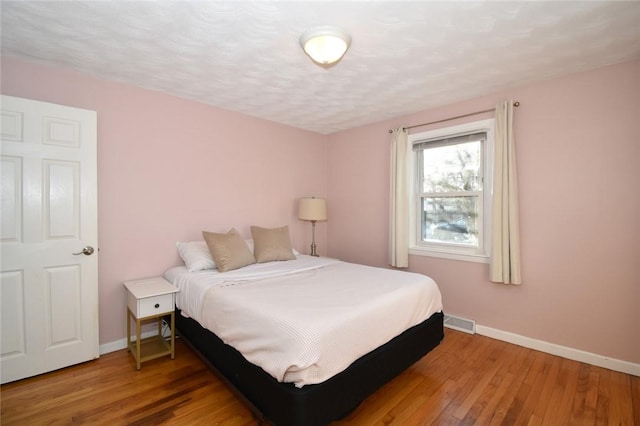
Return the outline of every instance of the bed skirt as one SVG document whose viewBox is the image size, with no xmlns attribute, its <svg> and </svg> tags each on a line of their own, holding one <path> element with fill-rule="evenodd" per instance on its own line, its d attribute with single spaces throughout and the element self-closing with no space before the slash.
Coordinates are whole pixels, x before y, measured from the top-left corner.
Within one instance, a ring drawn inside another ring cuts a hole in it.
<svg viewBox="0 0 640 426">
<path fill-rule="evenodd" d="M 299 389 L 290 383 L 280 383 L 259 367 L 250 363 L 234 348 L 225 344 L 214 334 L 192 319 L 183 317 L 176 308 L 176 327 L 180 336 L 185 340 L 248 405 L 259 421 L 268 421 L 278 426 L 303 426 L 326 425 L 347 415 L 372 393 L 420 359 L 439 344 L 443 338 L 443 314 L 439 311 L 423 322 L 407 330 L 387 343 L 358 359 L 344 371 L 320 384 L 306 385 Z"/>
</svg>

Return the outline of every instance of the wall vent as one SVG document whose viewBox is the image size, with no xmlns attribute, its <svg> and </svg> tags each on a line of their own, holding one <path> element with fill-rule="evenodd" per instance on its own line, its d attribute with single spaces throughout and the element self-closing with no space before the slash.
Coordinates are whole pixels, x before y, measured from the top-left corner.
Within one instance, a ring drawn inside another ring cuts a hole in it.
<svg viewBox="0 0 640 426">
<path fill-rule="evenodd" d="M 471 334 L 475 334 L 476 321 L 453 316 L 444 314 L 444 326 L 455 330 Z"/>
</svg>

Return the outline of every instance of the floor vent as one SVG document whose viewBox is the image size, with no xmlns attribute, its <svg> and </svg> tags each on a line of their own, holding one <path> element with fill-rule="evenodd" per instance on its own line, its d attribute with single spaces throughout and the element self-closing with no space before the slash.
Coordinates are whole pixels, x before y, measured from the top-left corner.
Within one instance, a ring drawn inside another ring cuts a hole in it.
<svg viewBox="0 0 640 426">
<path fill-rule="evenodd" d="M 448 328 L 454 329 L 459 331 L 471 334 L 475 334 L 475 321 L 454 316 L 450 315 L 444 315 L 444 326 Z"/>
</svg>

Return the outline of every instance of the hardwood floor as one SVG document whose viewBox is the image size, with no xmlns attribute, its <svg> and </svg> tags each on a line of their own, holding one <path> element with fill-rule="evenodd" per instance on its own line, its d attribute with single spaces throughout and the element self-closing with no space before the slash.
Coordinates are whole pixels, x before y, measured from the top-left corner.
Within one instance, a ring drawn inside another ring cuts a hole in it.
<svg viewBox="0 0 640 426">
<path fill-rule="evenodd" d="M 371 396 L 346 418 L 334 425 L 565 425 L 640 425 L 640 378 L 561 358 L 480 336 L 473 336 L 447 329 L 444 342 L 423 359 Z M 0 389 L 2 425 L 59 425 L 82 424 L 135 425 L 255 425 L 252 414 L 199 359 L 191 350 L 178 339 L 175 360 L 166 357 L 144 363 L 140 371 L 136 371 L 133 358 L 124 350 L 105 355 L 97 360 L 44 375 L 4 385 Z"/>
</svg>

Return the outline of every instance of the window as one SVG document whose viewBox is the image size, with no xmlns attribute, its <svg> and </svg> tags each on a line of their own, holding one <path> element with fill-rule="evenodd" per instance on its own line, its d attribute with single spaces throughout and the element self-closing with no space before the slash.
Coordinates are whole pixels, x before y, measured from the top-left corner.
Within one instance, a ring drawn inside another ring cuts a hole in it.
<svg viewBox="0 0 640 426">
<path fill-rule="evenodd" d="M 411 135 L 409 141 L 412 146 L 413 188 L 411 208 L 412 224 L 410 253 L 465 260 L 488 262 L 489 249 L 492 163 L 493 143 L 493 119 L 490 119 L 442 129 Z"/>
</svg>

